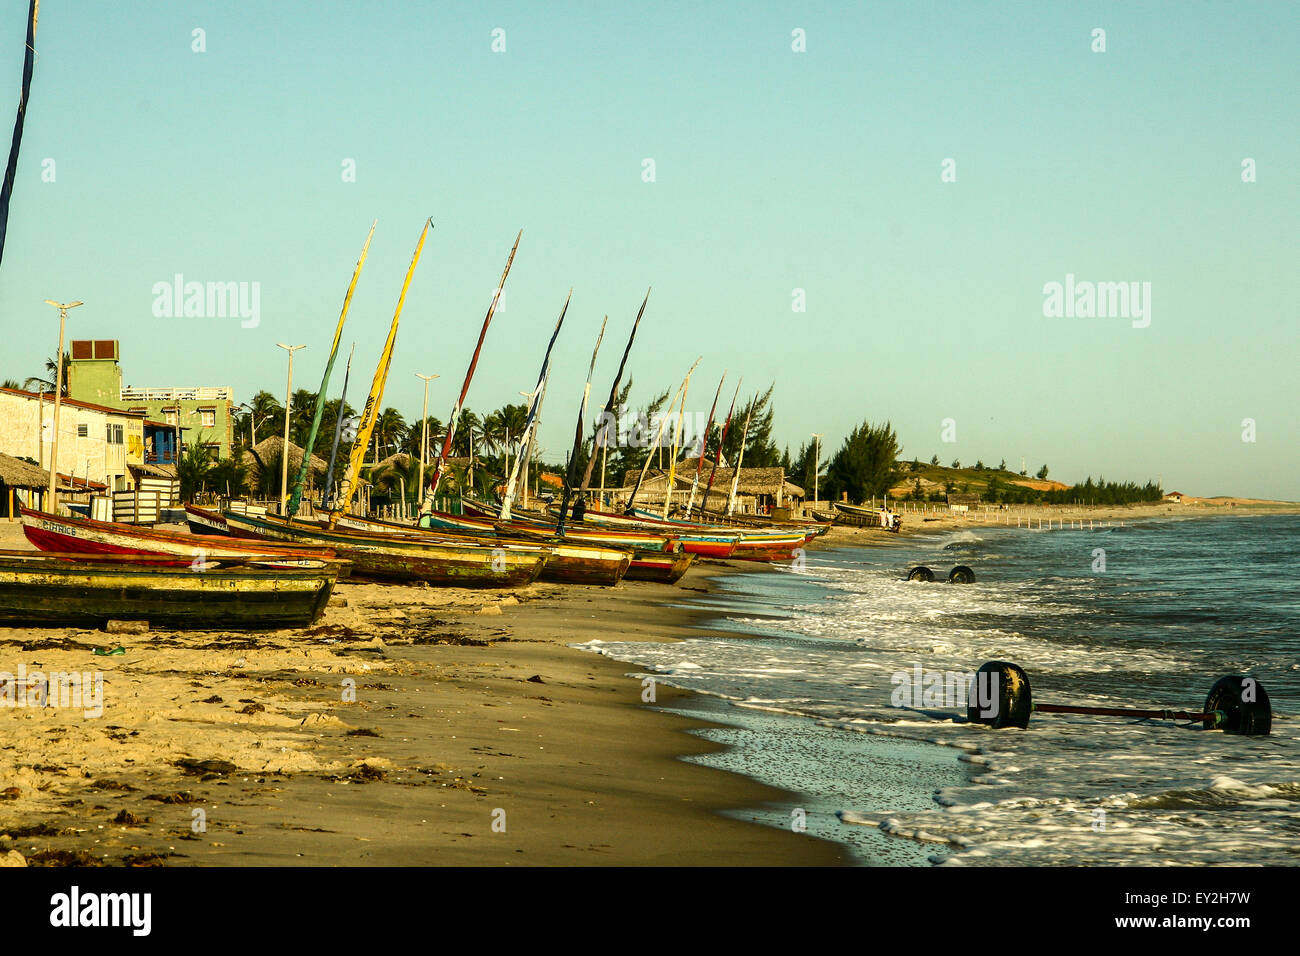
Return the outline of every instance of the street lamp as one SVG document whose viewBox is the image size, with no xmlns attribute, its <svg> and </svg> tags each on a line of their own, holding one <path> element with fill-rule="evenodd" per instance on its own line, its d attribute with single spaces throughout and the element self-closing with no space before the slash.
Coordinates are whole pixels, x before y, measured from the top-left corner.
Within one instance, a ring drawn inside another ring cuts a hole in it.
<svg viewBox="0 0 1300 956">
<path fill-rule="evenodd" d="M 419 495 L 423 496 L 424 486 L 424 470 L 427 457 L 428 423 L 427 409 L 428 405 L 428 387 L 430 381 L 439 377 L 438 375 L 424 375 L 420 373 L 415 373 L 417 377 L 424 380 L 424 392 L 422 422 L 421 448 L 419 470 Z"/>
<path fill-rule="evenodd" d="M 256 429 L 255 410 L 249 403 L 246 402 L 237 404 L 236 408 L 244 408 L 248 410 L 250 414 L 250 450 L 256 443 Z"/>
<path fill-rule="evenodd" d="M 60 310 L 60 325 L 58 351 L 56 353 L 56 377 L 54 401 L 52 447 L 48 489 L 50 498 L 47 510 L 52 514 L 57 514 L 57 492 L 56 483 L 61 397 L 63 382 L 63 356 L 65 329 L 68 310 L 79 306 L 84 302 L 60 303 L 47 298 L 46 303 Z"/>
<path fill-rule="evenodd" d="M 816 505 L 819 501 L 818 483 L 820 467 L 820 439 L 824 433 L 811 433 L 816 440 L 815 445 L 814 476 L 814 504 Z"/>
<path fill-rule="evenodd" d="M 285 419 L 284 443 L 282 449 L 282 482 L 280 504 L 280 511 L 282 515 L 286 513 L 288 492 L 287 481 L 289 450 L 289 440 L 292 384 L 293 354 L 296 350 L 307 347 L 303 345 L 291 346 L 281 343 L 277 343 L 278 347 L 285 349 L 288 353 L 288 371 L 286 391 L 286 399 L 284 407 Z M 308 454 L 304 448 L 304 455 Z"/>
</svg>

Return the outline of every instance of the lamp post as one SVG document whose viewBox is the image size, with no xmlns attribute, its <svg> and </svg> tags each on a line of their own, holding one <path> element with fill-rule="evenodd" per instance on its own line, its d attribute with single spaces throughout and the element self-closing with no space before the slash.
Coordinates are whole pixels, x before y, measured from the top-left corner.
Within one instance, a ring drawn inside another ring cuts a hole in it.
<svg viewBox="0 0 1300 956">
<path fill-rule="evenodd" d="M 245 402 L 237 404 L 236 408 L 243 408 L 249 410 L 250 422 L 250 449 L 256 445 L 256 421 L 254 408 L 249 403 Z"/>
<path fill-rule="evenodd" d="M 424 488 L 424 470 L 427 457 L 428 423 L 427 409 L 428 405 L 428 387 L 430 381 L 439 377 L 438 375 L 424 375 L 420 373 L 415 373 L 418 378 L 424 380 L 424 393 L 422 419 L 421 447 L 419 469 L 419 496 L 423 496 Z M 417 498 L 417 502 L 421 499 Z"/>
<path fill-rule="evenodd" d="M 53 514 L 57 514 L 57 489 L 56 485 L 61 398 L 63 383 L 63 354 L 65 331 L 68 310 L 80 306 L 84 302 L 61 303 L 47 299 L 46 303 L 60 310 L 60 325 L 58 350 L 56 354 L 56 376 L 54 400 L 52 447 L 48 487 L 49 495 L 48 511 Z"/>
<path fill-rule="evenodd" d="M 288 370 L 286 392 L 286 399 L 284 407 L 285 417 L 284 443 L 282 449 L 282 482 L 280 502 L 280 512 L 283 516 L 286 512 L 288 492 L 287 483 L 289 448 L 289 440 L 291 409 L 293 354 L 296 350 L 307 347 L 303 345 L 292 346 L 277 342 L 278 347 L 285 349 L 288 353 Z M 304 456 L 308 453 L 304 449 Z"/>
<path fill-rule="evenodd" d="M 814 504 L 819 503 L 819 496 L 818 489 L 819 485 L 820 457 L 820 439 L 824 433 L 811 433 L 815 439 L 814 482 Z"/>
</svg>

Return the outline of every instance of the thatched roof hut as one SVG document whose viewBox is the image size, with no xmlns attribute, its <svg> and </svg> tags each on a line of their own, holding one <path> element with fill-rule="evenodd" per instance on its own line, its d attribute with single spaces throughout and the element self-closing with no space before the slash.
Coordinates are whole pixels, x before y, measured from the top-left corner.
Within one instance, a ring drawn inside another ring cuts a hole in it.
<svg viewBox="0 0 1300 956">
<path fill-rule="evenodd" d="M 279 465 L 282 448 L 284 444 L 283 437 L 272 435 L 243 453 L 243 461 L 249 470 L 250 478 L 255 481 L 263 468 L 271 464 Z M 303 456 L 303 449 L 289 441 L 288 459 L 291 476 L 300 468 Z M 310 458 L 310 471 L 312 475 L 323 476 L 328 468 L 327 462 L 313 454 Z"/>
<path fill-rule="evenodd" d="M 24 460 L 6 454 L 0 453 L 0 484 L 13 488 L 44 489 L 48 487 L 49 477 L 48 472 Z"/>
<path fill-rule="evenodd" d="M 791 498 L 803 499 L 805 489 L 787 480 L 783 468 L 778 467 L 741 468 L 737 489 L 738 504 L 742 511 L 763 511 L 787 503 Z M 668 470 L 650 469 L 637 494 L 636 504 L 662 503 L 667 488 Z M 679 463 L 674 474 L 672 501 L 674 505 L 687 503 L 696 472 L 697 459 L 691 458 Z M 712 490 L 713 500 L 729 495 L 735 469 L 719 467 L 714 477 Z M 712 461 L 706 459 L 701 474 L 701 479 L 696 491 L 696 505 L 701 501 L 713 465 Z M 640 473 L 629 471 L 624 478 L 625 487 L 615 492 L 626 498 Z"/>
<path fill-rule="evenodd" d="M 739 481 L 737 485 L 737 494 L 758 497 L 766 496 L 772 498 L 803 498 L 805 493 L 803 488 L 787 480 L 783 467 L 741 467 Z M 722 488 L 729 491 L 735 472 L 735 468 L 719 466 L 714 479 L 714 489 Z M 679 462 L 676 471 L 677 476 L 686 475 L 688 487 L 696 472 L 698 459 L 690 458 Z M 701 473 L 701 484 L 706 483 L 714 463 L 706 458 Z M 650 474 L 657 474 L 652 468 Z"/>
</svg>

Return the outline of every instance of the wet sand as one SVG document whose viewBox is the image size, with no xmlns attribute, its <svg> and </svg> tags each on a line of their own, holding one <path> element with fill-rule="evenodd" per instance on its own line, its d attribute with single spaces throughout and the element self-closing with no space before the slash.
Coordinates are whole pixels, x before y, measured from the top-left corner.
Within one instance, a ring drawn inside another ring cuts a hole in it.
<svg viewBox="0 0 1300 956">
<path fill-rule="evenodd" d="M 666 641 L 689 632 L 690 611 L 662 606 L 682 588 L 707 588 L 711 567 L 693 571 L 676 587 L 631 581 L 612 589 L 534 585 L 505 593 L 342 582 L 327 613 L 312 629 L 261 633 L 167 632 L 127 635 L 72 628 L 0 628 L 0 671 L 103 671 L 103 716 L 62 707 L 4 707 L 5 735 L 0 755 L 0 858 L 10 864 L 211 865 L 836 864 L 848 858 L 839 845 L 719 813 L 789 802 L 793 795 L 679 758 L 719 748 L 685 732 L 708 724 L 655 710 L 622 664 L 566 646 L 600 636 Z M 21 530 L 0 523 L 3 546 L 21 547 Z M 659 685 L 656 706 L 669 705 L 679 692 Z M 119 646 L 125 654 L 100 658 L 92 650 Z"/>
<path fill-rule="evenodd" d="M 765 573 L 762 566 L 741 562 L 699 563 L 676 587 L 640 582 L 597 588 L 537 584 L 507 592 L 342 582 L 323 619 L 310 629 L 256 633 L 168 632 L 128 635 L 73 628 L 0 628 L 0 672 L 101 671 L 105 685 L 102 716 L 64 707 L 0 707 L 0 864 L 212 865 L 839 864 L 853 859 L 840 844 L 751 821 L 779 819 L 799 796 L 681 759 L 721 749 L 688 731 L 717 725 L 661 711 L 683 695 L 661 684 L 651 705 L 626 665 L 567 646 L 596 638 L 668 641 L 691 635 L 698 613 L 669 603 L 709 588 L 716 573 Z M 892 545 L 910 535 L 993 521 L 975 515 L 906 522 L 903 534 L 838 527 L 812 546 Z M 1255 506 L 1158 506 L 1085 511 L 1094 521 L 1258 512 Z M 0 520 L 0 547 L 27 547 L 19 526 Z M 1071 520 L 1054 509 L 1025 509 L 1044 518 Z M 92 652 L 121 646 L 125 653 L 101 658 Z"/>
</svg>

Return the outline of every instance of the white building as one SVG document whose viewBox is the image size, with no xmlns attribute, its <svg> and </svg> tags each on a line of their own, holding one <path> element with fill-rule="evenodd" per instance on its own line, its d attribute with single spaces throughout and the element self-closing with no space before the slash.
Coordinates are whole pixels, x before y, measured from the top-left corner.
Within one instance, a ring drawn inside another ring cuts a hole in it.
<svg viewBox="0 0 1300 956">
<path fill-rule="evenodd" d="M 75 488 L 84 483 L 92 491 L 128 491 L 133 482 L 130 466 L 144 464 L 144 414 L 65 398 L 60 401 L 58 461 L 56 471 L 66 483 Z M 52 456 L 54 412 L 53 395 L 0 388 L 0 452 L 19 458 L 29 458 L 47 470 Z"/>
</svg>

